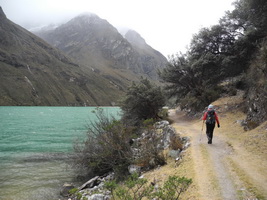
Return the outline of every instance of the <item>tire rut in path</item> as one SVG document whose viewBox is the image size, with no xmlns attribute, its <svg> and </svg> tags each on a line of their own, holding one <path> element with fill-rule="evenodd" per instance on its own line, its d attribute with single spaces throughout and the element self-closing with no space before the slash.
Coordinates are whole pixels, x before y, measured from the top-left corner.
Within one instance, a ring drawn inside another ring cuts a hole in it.
<svg viewBox="0 0 267 200">
<path fill-rule="evenodd" d="M 211 157 L 211 160 L 215 169 L 216 176 L 219 183 L 221 194 L 224 200 L 230 200 L 237 199 L 236 189 L 235 188 L 225 163 L 225 157 L 230 154 L 231 149 L 229 149 L 225 143 L 216 138 L 216 142 L 213 144 L 208 146 L 207 148 L 209 153 Z"/>
</svg>

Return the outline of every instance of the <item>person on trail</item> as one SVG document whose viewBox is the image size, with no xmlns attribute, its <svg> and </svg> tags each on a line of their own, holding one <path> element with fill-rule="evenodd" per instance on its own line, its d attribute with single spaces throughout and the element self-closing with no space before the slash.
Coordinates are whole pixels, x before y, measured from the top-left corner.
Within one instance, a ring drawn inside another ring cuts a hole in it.
<svg viewBox="0 0 267 200">
<path fill-rule="evenodd" d="M 203 125 L 205 120 L 206 122 L 206 133 L 208 140 L 208 144 L 212 144 L 213 134 L 213 133 L 215 126 L 215 125 L 217 121 L 217 125 L 219 129 L 220 125 L 219 121 L 218 116 L 214 109 L 214 106 L 210 104 L 208 107 L 208 109 L 204 114 L 202 119 L 203 121 Z"/>
</svg>

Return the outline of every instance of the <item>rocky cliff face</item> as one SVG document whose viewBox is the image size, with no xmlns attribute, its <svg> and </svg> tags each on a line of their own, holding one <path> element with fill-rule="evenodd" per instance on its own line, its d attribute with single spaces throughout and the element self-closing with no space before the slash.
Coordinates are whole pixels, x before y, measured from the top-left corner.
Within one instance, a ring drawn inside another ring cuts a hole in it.
<svg viewBox="0 0 267 200">
<path fill-rule="evenodd" d="M 253 61 L 247 74 L 247 81 L 249 86 L 246 94 L 247 106 L 247 120 L 246 118 L 248 128 L 254 128 L 260 124 L 261 123 L 267 120 L 267 64 L 266 66 L 267 60 L 267 38 L 264 38 L 266 39 L 262 42 L 261 47 L 256 57 Z"/>
<path fill-rule="evenodd" d="M 89 105 L 110 105 L 118 99 L 118 95 L 121 94 L 121 90 L 104 77 L 98 74 L 89 68 L 77 63 L 72 59 L 48 44 L 41 39 L 7 19 L 1 8 L 0 9 L 0 95 L 0 105 Z"/>
<path fill-rule="evenodd" d="M 129 85 L 129 82 L 138 80 L 142 76 L 154 80 L 158 80 L 157 69 L 164 67 L 167 61 L 164 56 L 146 44 L 139 34 L 133 31 L 127 33 L 125 38 L 109 23 L 105 20 L 100 18 L 96 15 L 92 14 L 83 14 L 71 20 L 65 24 L 53 30 L 36 32 L 36 34 L 52 45 L 58 48 L 77 60 L 77 62 L 85 65 L 96 70 L 107 78 L 123 88 Z"/>
<path fill-rule="evenodd" d="M 252 87 L 254 88 L 250 88 L 247 98 L 248 108 L 247 113 L 247 117 L 246 121 L 247 121 L 248 128 L 254 128 L 258 126 L 261 123 L 267 120 L 267 116 L 266 118 L 267 112 L 267 89 L 266 87 L 256 88 Z"/>
</svg>

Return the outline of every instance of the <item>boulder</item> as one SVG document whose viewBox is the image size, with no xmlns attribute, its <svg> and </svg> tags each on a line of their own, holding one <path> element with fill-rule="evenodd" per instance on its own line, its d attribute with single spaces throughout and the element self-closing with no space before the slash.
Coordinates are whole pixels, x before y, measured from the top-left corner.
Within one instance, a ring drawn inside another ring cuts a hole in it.
<svg viewBox="0 0 267 200">
<path fill-rule="evenodd" d="M 176 130 L 171 126 L 170 125 L 166 126 L 163 130 L 163 134 L 162 132 L 163 136 L 163 145 L 164 149 L 168 148 L 170 143 L 171 137 L 175 135 L 176 135 Z"/>
<path fill-rule="evenodd" d="M 100 182 L 99 177 L 100 176 L 97 176 L 93 178 L 88 181 L 78 188 L 80 189 L 78 190 L 82 190 L 86 188 L 93 188 L 94 186 L 99 185 Z"/>
</svg>

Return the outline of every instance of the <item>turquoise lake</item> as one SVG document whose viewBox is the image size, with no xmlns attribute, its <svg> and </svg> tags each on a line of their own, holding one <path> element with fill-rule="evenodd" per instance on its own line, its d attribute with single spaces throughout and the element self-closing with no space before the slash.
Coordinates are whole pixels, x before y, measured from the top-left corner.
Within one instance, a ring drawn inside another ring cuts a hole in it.
<svg viewBox="0 0 267 200">
<path fill-rule="evenodd" d="M 85 139 L 87 128 L 90 124 L 90 122 L 96 120 L 95 114 L 92 112 L 97 108 L 93 107 L 1 107 L 0 105 L 0 200 L 55 200 L 60 198 L 59 193 L 62 186 L 65 182 L 70 183 L 74 182 L 75 173 L 69 162 L 68 156 L 73 150 L 74 141 Z M 119 107 L 102 107 L 107 115 L 119 116 Z"/>
</svg>

